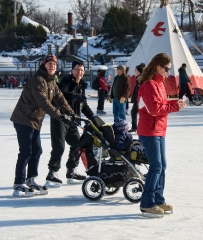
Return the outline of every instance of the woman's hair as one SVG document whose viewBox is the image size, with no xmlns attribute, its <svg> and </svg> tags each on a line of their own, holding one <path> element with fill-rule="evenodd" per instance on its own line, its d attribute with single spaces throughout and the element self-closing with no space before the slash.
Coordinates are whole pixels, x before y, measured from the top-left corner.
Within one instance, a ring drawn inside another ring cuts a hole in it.
<svg viewBox="0 0 203 240">
<path fill-rule="evenodd" d="M 100 70 L 98 74 L 98 77 L 104 77 L 106 73 L 106 70 Z"/>
<path fill-rule="evenodd" d="M 157 71 L 157 66 L 164 66 L 172 62 L 170 58 L 167 54 L 163 53 L 158 53 L 160 54 L 155 55 L 147 66 L 144 70 L 141 76 L 140 77 L 140 84 L 141 84 L 148 81 L 153 78 L 154 73 Z"/>
</svg>

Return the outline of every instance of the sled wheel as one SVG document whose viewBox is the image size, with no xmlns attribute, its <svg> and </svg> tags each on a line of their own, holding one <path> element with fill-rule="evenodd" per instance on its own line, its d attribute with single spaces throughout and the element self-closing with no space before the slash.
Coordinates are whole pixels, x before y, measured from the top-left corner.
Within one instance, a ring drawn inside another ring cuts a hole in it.
<svg viewBox="0 0 203 240">
<path fill-rule="evenodd" d="M 144 185 L 140 179 L 136 178 L 129 178 L 124 184 L 123 189 L 123 193 L 126 199 L 131 202 L 133 203 L 137 203 L 140 202 L 142 193 L 143 193 L 144 187 Z"/>
<path fill-rule="evenodd" d="M 203 98 L 201 96 L 195 95 L 194 97 L 193 95 L 192 101 L 195 106 L 200 106 L 203 102 Z"/>
<path fill-rule="evenodd" d="M 104 181 L 100 178 L 96 176 L 91 176 L 84 180 L 83 184 L 82 185 L 82 191 L 84 196 L 88 199 L 92 201 L 95 201 L 99 200 L 104 196 L 105 192 L 105 185 Z"/>
<path fill-rule="evenodd" d="M 121 188 L 111 187 L 106 187 L 105 192 L 106 195 L 113 195 L 117 193 L 120 189 Z"/>
</svg>

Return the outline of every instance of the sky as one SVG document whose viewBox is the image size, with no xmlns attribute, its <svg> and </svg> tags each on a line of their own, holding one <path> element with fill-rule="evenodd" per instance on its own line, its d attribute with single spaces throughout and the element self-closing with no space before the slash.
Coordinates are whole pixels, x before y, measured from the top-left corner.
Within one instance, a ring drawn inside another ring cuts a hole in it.
<svg viewBox="0 0 203 240">
<path fill-rule="evenodd" d="M 48 11 L 49 7 L 50 8 L 54 10 L 55 8 L 62 9 L 68 13 L 71 9 L 70 0 L 56 0 L 58 1 L 52 0 L 48 0 L 50 1 L 44 0 L 40 0 L 41 5 L 44 5 L 40 8 L 43 9 L 41 10 Z M 48 1 L 48 5 L 47 3 Z"/>
</svg>

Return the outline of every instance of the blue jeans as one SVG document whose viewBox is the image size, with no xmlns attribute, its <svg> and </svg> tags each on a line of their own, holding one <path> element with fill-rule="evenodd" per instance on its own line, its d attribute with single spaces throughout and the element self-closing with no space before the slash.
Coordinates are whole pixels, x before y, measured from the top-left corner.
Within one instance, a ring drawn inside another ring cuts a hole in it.
<svg viewBox="0 0 203 240">
<path fill-rule="evenodd" d="M 151 136 L 139 136 L 140 141 L 143 145 L 145 149 L 145 151 L 149 164 L 149 171 L 148 171 L 144 187 L 144 191 L 141 198 L 141 202 L 140 207 L 143 208 L 149 208 L 165 203 L 165 199 L 163 195 L 165 183 L 166 158 L 165 153 L 165 137 Z"/>
<path fill-rule="evenodd" d="M 113 106 L 114 122 L 115 122 L 117 118 L 119 118 L 125 120 L 126 120 L 126 101 L 123 102 L 125 103 L 120 103 L 120 100 L 119 100 L 115 98 L 113 98 Z"/>
<path fill-rule="evenodd" d="M 19 146 L 19 152 L 17 161 L 16 165 L 15 178 L 14 184 L 21 184 L 25 183 L 26 177 L 26 168 L 28 164 L 27 174 L 27 178 L 34 177 L 38 176 L 38 168 L 40 156 L 42 154 L 42 150 L 40 136 L 40 131 L 38 131 L 32 128 L 27 126 L 14 123 L 14 127 L 17 133 L 17 137 Z"/>
</svg>

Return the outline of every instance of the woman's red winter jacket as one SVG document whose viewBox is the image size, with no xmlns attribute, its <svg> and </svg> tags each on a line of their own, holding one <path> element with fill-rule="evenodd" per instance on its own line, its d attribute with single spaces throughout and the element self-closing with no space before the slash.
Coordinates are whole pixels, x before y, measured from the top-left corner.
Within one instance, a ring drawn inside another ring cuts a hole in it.
<svg viewBox="0 0 203 240">
<path fill-rule="evenodd" d="M 107 82 L 105 78 L 104 77 L 100 77 L 99 80 L 100 88 L 98 89 L 101 89 L 105 91 L 107 90 Z"/>
<path fill-rule="evenodd" d="M 165 136 L 166 132 L 167 124 L 167 117 L 168 113 L 175 112 L 179 111 L 179 107 L 177 101 L 175 100 L 168 101 L 165 89 L 163 82 L 164 78 L 155 72 L 153 79 L 143 83 L 140 88 L 138 94 L 138 110 L 140 115 L 138 125 L 137 134 L 143 136 Z"/>
</svg>

